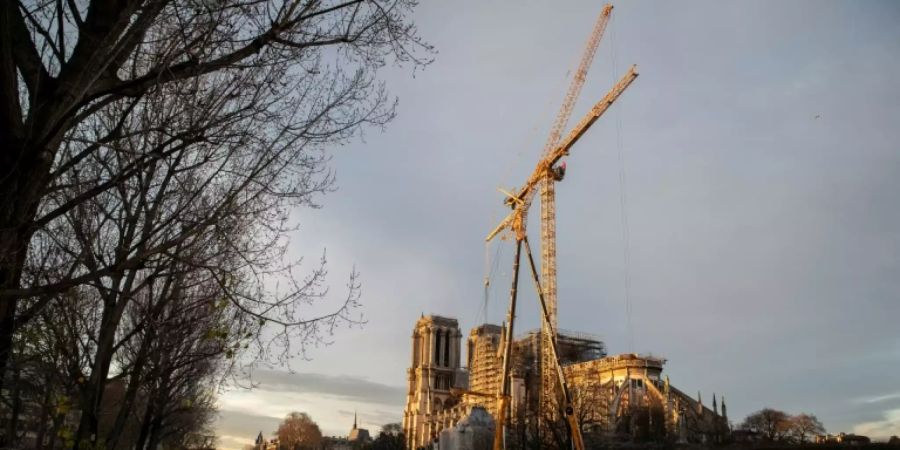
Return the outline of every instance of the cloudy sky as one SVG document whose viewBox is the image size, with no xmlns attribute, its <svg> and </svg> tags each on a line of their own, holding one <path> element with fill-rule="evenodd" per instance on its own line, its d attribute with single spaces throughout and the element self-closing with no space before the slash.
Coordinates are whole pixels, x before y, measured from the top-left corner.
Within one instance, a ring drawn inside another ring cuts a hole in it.
<svg viewBox="0 0 900 450">
<path fill-rule="evenodd" d="M 879 437 L 900 434 L 900 158 L 900 6 L 895 2 L 627 2 L 618 3 L 571 122 L 582 116 L 634 62 L 642 75 L 572 151 L 566 178 L 558 187 L 559 326 L 601 335 L 611 352 L 651 352 L 669 359 L 665 371 L 682 391 L 726 396 L 732 421 L 764 407 L 817 414 L 830 432 L 857 432 Z M 311 360 L 293 363 L 295 373 L 261 372 L 258 390 L 229 392 L 221 397 L 220 446 L 237 449 L 261 431 L 269 437 L 285 413 L 307 411 L 329 435 L 347 435 L 355 409 L 369 429 L 401 419 L 412 326 L 422 312 L 457 317 L 464 331 L 485 320 L 482 310 L 486 252 L 491 255 L 493 272 L 486 320 L 502 321 L 511 262 L 511 243 L 497 243 L 486 250 L 482 239 L 504 213 L 497 187 L 518 186 L 534 165 L 601 2 L 588 1 L 546 2 L 434 2 L 423 2 L 414 15 L 423 37 L 438 48 L 437 60 L 423 72 L 390 68 L 382 76 L 400 100 L 399 115 L 385 132 L 367 132 L 364 141 L 335 150 L 333 163 L 340 189 L 324 199 L 324 209 L 296 211 L 301 228 L 291 244 L 295 255 L 328 253 L 335 299 L 354 265 L 362 274 L 365 327 L 340 332 L 332 345 L 310 350 Z M 538 326 L 537 305 L 529 286 L 525 284 L 520 331 Z"/>
</svg>

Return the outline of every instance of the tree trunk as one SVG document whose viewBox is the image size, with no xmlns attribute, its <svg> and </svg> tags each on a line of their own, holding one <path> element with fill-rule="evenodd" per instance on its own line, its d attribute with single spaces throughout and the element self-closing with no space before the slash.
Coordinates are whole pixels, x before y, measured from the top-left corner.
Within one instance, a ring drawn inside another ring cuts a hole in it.
<svg viewBox="0 0 900 450">
<path fill-rule="evenodd" d="M 51 404 L 52 398 L 50 386 L 50 381 L 49 376 L 44 379 L 45 390 L 41 405 L 40 417 L 40 421 L 36 435 L 35 450 L 42 450 L 44 447 L 44 439 L 45 441 L 48 426 L 48 422 L 52 419 Z"/>
<path fill-rule="evenodd" d="M 21 279 L 30 241 L 34 231 L 30 227 L 37 213 L 42 193 L 45 189 L 51 165 L 50 161 L 43 161 L 35 155 L 39 153 L 48 153 L 25 147 L 11 135 L 11 130 L 0 131 L 0 189 L 0 291 L 17 289 L 21 287 Z M 0 390 L 2 390 L 8 363 L 11 356 L 14 335 L 17 326 L 16 317 L 19 298 L 15 296 L 0 294 Z"/>
<path fill-rule="evenodd" d="M 16 368 L 12 372 L 13 378 L 11 381 L 11 407 L 10 416 L 6 425 L 6 429 L 0 446 L 14 448 L 18 447 L 16 432 L 17 434 L 19 416 L 21 412 L 22 405 L 21 394 L 21 384 L 20 371 Z"/>
<path fill-rule="evenodd" d="M 162 434 L 162 414 L 156 414 L 151 424 L 149 437 L 146 450 L 154 450 L 158 447 L 161 440 Z"/>
<path fill-rule="evenodd" d="M 17 232 L 8 228 L 15 226 L 5 221 L 3 216 L 0 220 L 0 290 L 7 289 L 15 289 L 19 287 L 25 251 L 24 246 L 15 244 L 20 240 Z M 6 370 L 11 356 L 13 344 L 13 337 L 15 329 L 15 316 L 18 304 L 18 299 L 12 297 L 0 296 L 0 390 L 3 389 L 6 376 Z M 6 199 L 0 199 L 0 210 L 5 208 Z"/>
<path fill-rule="evenodd" d="M 115 450 L 119 444 L 119 440 L 130 417 L 135 401 L 137 390 L 137 385 L 141 377 L 137 375 L 135 381 L 131 381 L 128 386 L 121 405 L 117 414 L 116 420 L 106 439 L 106 448 L 110 450 Z"/>
<path fill-rule="evenodd" d="M 65 415 L 56 415 L 55 419 L 53 420 L 53 424 L 50 430 L 49 441 L 47 446 L 47 450 L 54 450 L 60 427 L 65 419 Z"/>
<path fill-rule="evenodd" d="M 155 335 L 152 326 L 147 335 L 143 339 L 140 350 L 129 380 L 128 386 L 126 391 L 114 425 L 107 439 L 107 449 L 114 450 L 118 447 L 118 442 L 125 427 L 133 409 L 139 388 L 143 379 L 143 370 L 147 360 L 147 352 L 149 351 L 150 345 L 155 339 Z"/>
<path fill-rule="evenodd" d="M 138 439 L 134 448 L 137 450 L 143 450 L 145 446 L 150 433 L 151 421 L 155 415 L 154 411 L 155 403 L 152 399 L 152 394 L 146 406 L 143 418 L 141 422 L 141 430 Z"/>
<path fill-rule="evenodd" d="M 100 333 L 92 372 L 87 384 L 83 389 L 81 403 L 81 419 L 75 437 L 75 450 L 79 449 L 83 442 L 89 442 L 93 449 L 98 439 L 99 413 L 114 351 L 115 336 L 125 301 L 121 301 L 117 304 L 108 304 L 104 311 L 104 317 L 101 323 Z"/>
</svg>

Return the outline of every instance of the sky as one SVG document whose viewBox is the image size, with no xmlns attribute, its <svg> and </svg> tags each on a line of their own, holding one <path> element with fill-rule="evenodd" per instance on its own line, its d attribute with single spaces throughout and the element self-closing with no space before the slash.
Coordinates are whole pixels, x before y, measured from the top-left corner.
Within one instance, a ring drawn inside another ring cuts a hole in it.
<svg viewBox="0 0 900 450">
<path fill-rule="evenodd" d="M 900 434 L 900 184 L 900 4 L 894 2 L 805 1 L 777 2 L 695 1 L 618 3 L 569 124 L 573 124 L 635 63 L 640 77 L 570 151 L 566 179 L 557 185 L 559 327 L 600 335 L 611 353 L 651 353 L 668 359 L 664 371 L 682 391 L 725 396 L 733 423 L 763 407 L 816 414 L 830 432 L 855 432 L 879 438 Z M 498 190 L 520 185 L 535 164 L 602 2 L 422 2 L 413 15 L 422 37 L 437 48 L 435 62 L 422 71 L 387 66 L 381 77 L 399 101 L 398 116 L 384 131 L 370 130 L 354 144 L 334 149 L 332 163 L 339 189 L 322 199 L 323 209 L 294 211 L 300 228 L 291 241 L 292 256 L 327 254 L 335 305 L 353 267 L 361 273 L 364 326 L 338 331 L 331 344 L 307 350 L 309 359 L 257 373 L 258 389 L 229 391 L 220 396 L 219 447 L 240 449 L 262 431 L 269 438 L 287 412 L 306 411 L 328 435 L 346 436 L 357 411 L 362 425 L 376 433 L 381 424 L 401 421 L 412 328 L 422 313 L 457 317 L 464 334 L 481 322 L 500 323 L 507 305 L 512 243 L 484 244 L 484 237 L 506 213 Z M 523 282 L 518 331 L 538 327 L 537 302 L 530 286 Z M 485 318 L 483 278 L 491 273 Z M 532 214 L 532 240 L 538 241 L 538 218 Z"/>
</svg>

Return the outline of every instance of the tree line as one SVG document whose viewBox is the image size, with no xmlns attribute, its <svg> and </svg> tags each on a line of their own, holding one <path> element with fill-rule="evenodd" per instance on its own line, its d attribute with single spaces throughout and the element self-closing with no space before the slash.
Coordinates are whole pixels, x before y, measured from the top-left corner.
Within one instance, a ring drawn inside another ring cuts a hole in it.
<svg viewBox="0 0 900 450">
<path fill-rule="evenodd" d="M 376 75 L 385 64 L 426 65 L 432 49 L 420 40 L 410 18 L 413 0 L 12 0 L 0 5 L 0 421 L 0 448 L 145 449 L 211 446 L 216 393 L 226 383 L 253 384 L 248 378 L 254 366 L 285 363 L 311 346 L 328 341 L 337 328 L 358 322 L 359 275 L 353 270 L 338 301 L 319 304 L 328 297 L 326 255 L 309 262 L 286 259 L 288 239 L 297 226 L 293 210 L 319 207 L 322 195 L 334 189 L 335 176 L 328 166 L 330 148 L 348 143 L 366 128 L 381 128 L 394 117 L 396 104 Z"/>
<path fill-rule="evenodd" d="M 328 450 L 334 448 L 344 448 L 351 447 L 357 450 L 405 450 L 405 441 L 400 423 L 390 423 L 383 426 L 375 439 L 356 442 L 348 442 L 344 438 L 324 437 L 318 425 L 307 413 L 294 411 L 288 414 L 275 432 L 277 443 L 269 446 L 270 442 L 264 442 L 245 446 L 243 450 L 265 450 L 269 447 L 273 447 L 277 450 Z"/>
<path fill-rule="evenodd" d="M 766 408 L 746 416 L 739 428 L 755 433 L 763 440 L 772 442 L 804 444 L 813 441 L 817 435 L 825 434 L 825 428 L 815 415 L 804 413 L 793 415 L 774 409 Z"/>
</svg>

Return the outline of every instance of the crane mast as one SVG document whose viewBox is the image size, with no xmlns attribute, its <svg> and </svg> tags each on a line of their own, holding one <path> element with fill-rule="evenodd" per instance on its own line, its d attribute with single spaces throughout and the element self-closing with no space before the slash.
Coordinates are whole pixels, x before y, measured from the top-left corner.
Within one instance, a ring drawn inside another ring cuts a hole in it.
<svg viewBox="0 0 900 450">
<path fill-rule="evenodd" d="M 541 277 L 544 281 L 543 288 L 549 316 L 549 324 L 554 330 L 557 326 L 557 303 L 556 262 L 555 191 L 554 180 L 550 179 L 551 175 L 548 171 L 544 181 L 540 186 L 541 198 Z M 551 129 L 542 154 L 544 158 L 555 149 L 569 120 L 581 91 L 607 25 L 613 8 L 612 4 L 607 4 L 603 8 L 595 23 L 587 41 L 571 83 Z M 546 400 L 555 394 L 555 389 L 552 355 L 548 350 L 542 350 L 542 403 L 547 407 Z M 548 325 L 542 322 L 542 348 L 547 349 L 556 344 Z"/>
<path fill-rule="evenodd" d="M 556 230 L 555 180 L 552 179 L 552 171 L 548 171 L 543 182 L 540 186 L 540 224 L 541 238 L 540 242 L 541 258 L 541 273 L 543 301 L 546 305 L 546 312 L 547 320 L 541 320 L 541 388 L 540 407 L 543 412 L 539 416 L 539 420 L 544 420 L 545 414 L 555 418 L 554 407 L 558 397 L 558 393 L 554 368 L 559 364 L 555 359 L 555 354 L 549 350 L 556 346 L 556 336 L 553 331 L 558 329 L 557 309 Z"/>
<path fill-rule="evenodd" d="M 549 171 L 540 187 L 541 221 L 541 279 L 544 280 L 543 289 L 549 317 L 549 324 L 542 323 L 542 349 L 547 349 L 556 344 L 549 325 L 555 330 L 558 324 L 557 311 L 556 257 L 555 190 L 554 181 Z M 612 4 L 606 4 L 602 10 L 587 41 L 578 66 L 555 121 L 550 131 L 542 156 L 546 157 L 555 149 L 567 124 L 583 86 L 601 39 L 606 28 L 613 8 Z M 555 389 L 552 355 L 549 350 L 542 350 L 542 397 L 544 401 L 554 395 Z"/>
</svg>

